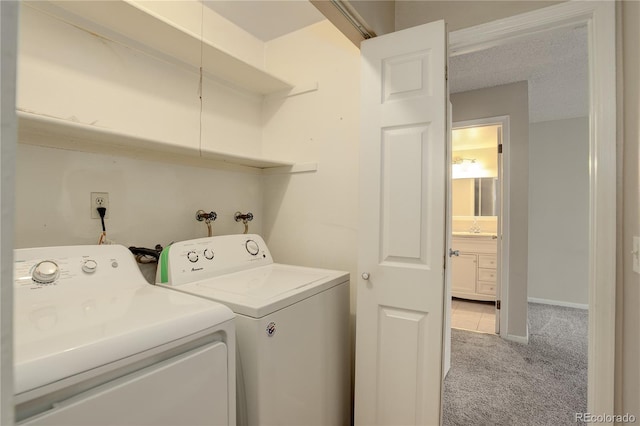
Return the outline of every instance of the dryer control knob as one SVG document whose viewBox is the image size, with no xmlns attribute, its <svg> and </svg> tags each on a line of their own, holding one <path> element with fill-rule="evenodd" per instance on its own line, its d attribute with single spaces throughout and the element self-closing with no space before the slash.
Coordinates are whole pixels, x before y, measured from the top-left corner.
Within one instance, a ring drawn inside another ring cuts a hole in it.
<svg viewBox="0 0 640 426">
<path fill-rule="evenodd" d="M 33 271 L 32 276 L 33 281 L 44 284 L 48 284 L 54 282 L 59 275 L 59 269 L 58 265 L 54 262 L 49 260 L 38 262 Z"/>
<path fill-rule="evenodd" d="M 259 252 L 259 245 L 253 240 L 247 240 L 245 244 L 246 249 L 248 253 L 254 256 L 258 254 Z"/>
<path fill-rule="evenodd" d="M 97 268 L 98 265 L 96 261 L 92 259 L 88 259 L 84 260 L 81 267 L 84 272 L 91 274 L 95 272 Z"/>
<path fill-rule="evenodd" d="M 193 263 L 197 262 L 199 258 L 196 252 L 195 251 L 191 251 L 187 253 L 187 257 L 189 261 Z"/>
<path fill-rule="evenodd" d="M 214 258 L 214 251 L 208 248 L 204 250 L 204 255 L 206 259 L 211 260 Z"/>
</svg>

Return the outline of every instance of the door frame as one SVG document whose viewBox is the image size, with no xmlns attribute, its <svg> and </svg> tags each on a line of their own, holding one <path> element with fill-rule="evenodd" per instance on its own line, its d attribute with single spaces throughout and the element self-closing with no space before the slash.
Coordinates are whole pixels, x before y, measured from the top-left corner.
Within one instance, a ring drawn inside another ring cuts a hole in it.
<svg viewBox="0 0 640 426">
<path fill-rule="evenodd" d="M 498 173 L 500 189 L 500 209 L 498 223 L 497 259 L 499 259 L 497 271 L 498 275 L 498 287 L 499 291 L 496 298 L 501 301 L 501 307 L 497 321 L 500 325 L 499 334 L 503 339 L 515 340 L 509 336 L 508 317 L 509 271 L 509 225 L 510 221 L 509 198 L 509 175 L 510 119 L 509 115 L 498 116 L 454 122 L 452 124 L 452 131 L 456 129 L 494 125 L 500 125 L 502 129 L 502 141 L 503 149 L 501 157 L 498 161 Z M 447 297 L 451 298 L 451 289 L 449 288 Z M 451 217 L 452 211 L 447 214 Z M 448 178 L 451 180 L 451 173 Z"/>
<path fill-rule="evenodd" d="M 2 177 L 0 187 L 0 301 L 0 369 L 0 425 L 14 425 L 13 333 L 13 267 L 15 174 L 17 149 L 17 122 L 15 113 L 17 61 L 17 46 L 19 2 L 9 2 L 0 2 L 0 37 L 2 41 L 0 49 L 1 54 L 0 83 L 1 92 L 0 99 L 0 173 Z"/>
<path fill-rule="evenodd" d="M 615 321 L 616 251 L 616 210 L 610 206 L 616 206 L 616 65 L 615 1 L 597 2 L 569 1 L 527 13 L 449 33 L 449 55 L 453 56 L 474 52 L 502 45 L 540 32 L 569 26 L 586 25 L 588 31 L 589 73 L 589 261 L 588 391 L 587 408 L 589 412 L 613 414 L 614 410 Z"/>
</svg>

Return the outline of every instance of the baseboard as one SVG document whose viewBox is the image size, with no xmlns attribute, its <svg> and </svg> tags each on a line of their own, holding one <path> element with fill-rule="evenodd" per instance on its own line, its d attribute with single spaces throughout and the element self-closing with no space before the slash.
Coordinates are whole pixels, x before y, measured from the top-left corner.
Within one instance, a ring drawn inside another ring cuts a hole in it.
<svg viewBox="0 0 640 426">
<path fill-rule="evenodd" d="M 527 332 L 527 336 L 509 335 L 505 336 L 504 339 L 507 340 L 522 344 L 528 344 L 528 329 Z"/>
<path fill-rule="evenodd" d="M 558 306 L 575 308 L 588 310 L 589 307 L 588 304 L 583 304 L 568 302 L 552 300 L 547 299 L 533 298 L 529 297 L 527 302 L 535 303 L 551 305 Z"/>
</svg>

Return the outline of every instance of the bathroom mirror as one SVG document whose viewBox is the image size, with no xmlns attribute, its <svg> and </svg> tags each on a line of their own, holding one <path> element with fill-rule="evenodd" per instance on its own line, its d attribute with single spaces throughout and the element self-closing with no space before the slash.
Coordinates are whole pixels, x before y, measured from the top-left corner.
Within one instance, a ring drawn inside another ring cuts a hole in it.
<svg viewBox="0 0 640 426">
<path fill-rule="evenodd" d="M 484 178 L 465 178 L 452 180 L 452 216 L 497 216 L 498 212 L 498 186 L 496 177 L 486 177 Z"/>
</svg>

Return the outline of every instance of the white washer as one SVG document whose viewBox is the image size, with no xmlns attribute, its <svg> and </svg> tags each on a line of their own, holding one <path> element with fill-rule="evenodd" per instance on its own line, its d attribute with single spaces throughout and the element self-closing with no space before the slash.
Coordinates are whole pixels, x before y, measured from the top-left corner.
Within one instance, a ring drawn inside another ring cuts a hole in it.
<svg viewBox="0 0 640 426">
<path fill-rule="evenodd" d="M 252 234 L 211 237 L 175 243 L 163 251 L 158 267 L 157 284 L 224 303 L 235 311 L 239 361 L 238 366 L 238 424 L 260 425 L 350 425 L 350 411 L 349 275 L 345 272 L 278 264 L 274 262 L 261 236 Z"/>
<path fill-rule="evenodd" d="M 14 356 L 16 419 L 21 425 L 235 425 L 235 330 L 232 310 L 220 304 L 150 285 L 143 278 L 132 255 L 124 246 L 105 245 L 18 249 L 14 251 Z"/>
</svg>

